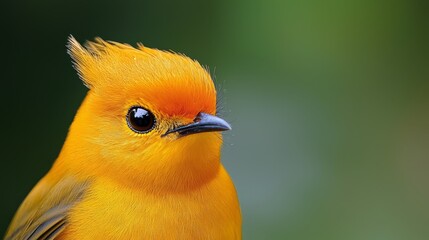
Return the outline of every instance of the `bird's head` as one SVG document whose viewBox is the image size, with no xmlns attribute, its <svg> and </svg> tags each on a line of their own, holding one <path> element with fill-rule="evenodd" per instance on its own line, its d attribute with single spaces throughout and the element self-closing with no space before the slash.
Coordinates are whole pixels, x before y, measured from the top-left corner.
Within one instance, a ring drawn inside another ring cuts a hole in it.
<svg viewBox="0 0 429 240">
<path fill-rule="evenodd" d="M 181 54 L 149 48 L 139 45 L 135 48 L 125 44 L 104 41 L 100 39 L 82 46 L 72 37 L 69 40 L 69 51 L 79 75 L 89 90 L 87 96 L 79 110 L 72 125 L 66 143 L 56 165 L 65 169 L 71 169 L 85 175 L 96 173 L 131 186 L 178 191 L 200 185 L 214 177 L 220 166 L 220 150 L 222 142 L 220 131 L 230 130 L 229 124 L 216 115 L 216 91 L 209 73 L 197 62 Z"/>
</svg>

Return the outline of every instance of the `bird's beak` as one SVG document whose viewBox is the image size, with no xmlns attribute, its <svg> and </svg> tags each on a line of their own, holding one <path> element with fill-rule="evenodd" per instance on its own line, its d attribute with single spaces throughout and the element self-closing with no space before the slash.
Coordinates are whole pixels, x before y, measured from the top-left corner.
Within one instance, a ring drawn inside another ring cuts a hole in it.
<svg viewBox="0 0 429 240">
<path fill-rule="evenodd" d="M 231 126 L 224 120 L 216 116 L 211 115 L 206 113 L 200 112 L 194 120 L 194 122 L 186 125 L 182 125 L 169 130 L 161 136 L 163 137 L 171 133 L 175 133 L 175 132 L 179 133 L 180 137 L 189 135 L 197 133 L 231 130 Z"/>
</svg>

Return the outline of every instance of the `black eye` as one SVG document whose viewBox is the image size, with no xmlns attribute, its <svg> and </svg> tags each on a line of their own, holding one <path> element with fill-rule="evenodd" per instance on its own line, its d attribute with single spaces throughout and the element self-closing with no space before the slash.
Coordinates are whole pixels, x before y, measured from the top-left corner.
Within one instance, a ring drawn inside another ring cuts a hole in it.
<svg viewBox="0 0 429 240">
<path fill-rule="evenodd" d="M 146 133 L 153 129 L 153 128 L 155 124 L 155 118 L 153 114 L 149 111 L 141 107 L 133 107 L 128 111 L 127 118 L 128 126 L 134 131 L 138 133 Z"/>
</svg>

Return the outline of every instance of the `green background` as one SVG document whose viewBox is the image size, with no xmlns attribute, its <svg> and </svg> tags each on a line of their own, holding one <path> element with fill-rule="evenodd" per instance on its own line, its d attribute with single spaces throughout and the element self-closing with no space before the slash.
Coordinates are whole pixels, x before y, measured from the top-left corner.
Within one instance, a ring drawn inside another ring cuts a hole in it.
<svg viewBox="0 0 429 240">
<path fill-rule="evenodd" d="M 99 36 L 105 39 L 134 44 L 140 41 L 147 46 L 182 52 L 208 66 L 215 74 L 223 109 L 221 113 L 233 126 L 233 130 L 224 134 L 223 161 L 234 181 L 240 198 L 243 216 L 243 239 L 429 239 L 429 10 L 427 1 L 389 1 L 385 0 L 343 1 L 188 1 L 60 1 L 56 0 L 34 1 L 26 0 L 3 2 L 2 59 L 2 132 L 0 234 L 4 232 L 17 207 L 38 180 L 45 174 L 60 151 L 69 126 L 86 90 L 72 68 L 65 46 L 68 35 L 72 34 L 81 42 Z"/>
</svg>

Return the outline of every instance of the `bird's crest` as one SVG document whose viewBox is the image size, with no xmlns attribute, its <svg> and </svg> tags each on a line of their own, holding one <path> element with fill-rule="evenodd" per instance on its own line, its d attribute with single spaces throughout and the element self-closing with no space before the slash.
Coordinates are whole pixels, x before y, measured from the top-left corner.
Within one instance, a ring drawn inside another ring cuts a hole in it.
<svg viewBox="0 0 429 240">
<path fill-rule="evenodd" d="M 94 92 L 103 92 L 110 97 L 119 94 L 130 96 L 134 94 L 145 97 L 160 108 L 164 108 L 168 113 L 175 114 L 187 107 L 188 113 L 203 109 L 213 109 L 212 113 L 215 112 L 216 91 L 212 80 L 208 71 L 197 62 L 181 54 L 146 47 L 139 43 L 136 49 L 130 45 L 103 40 L 97 37 L 94 42 L 89 41 L 82 45 L 78 43 L 74 37 L 70 36 L 68 43 L 68 52 L 73 60 L 75 68 L 86 86 Z"/>
</svg>

